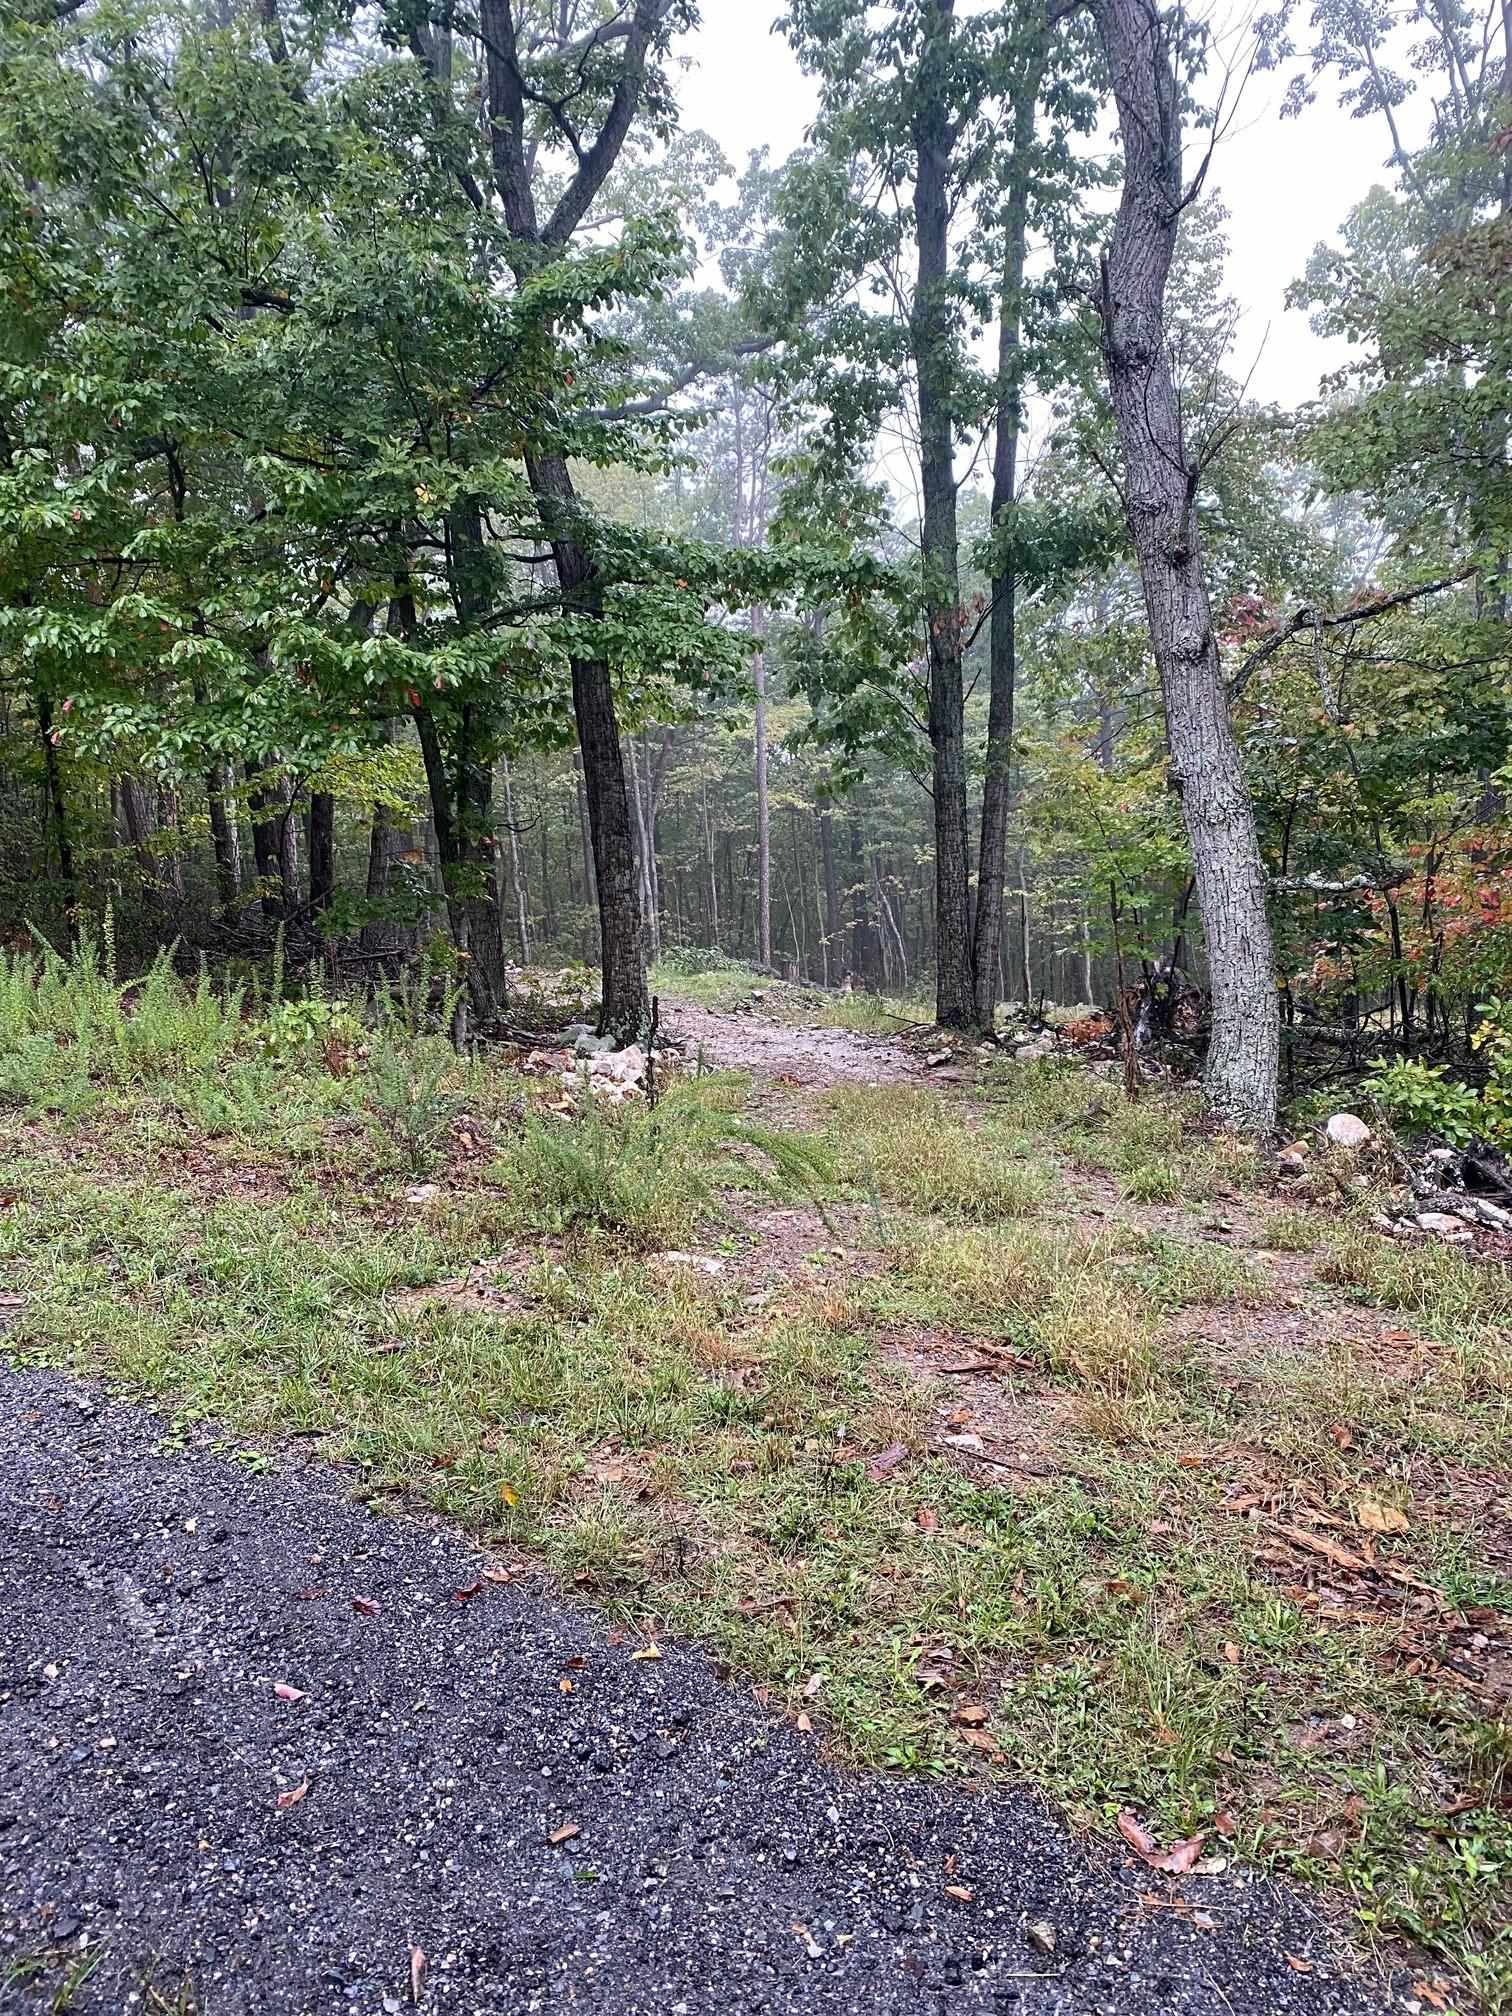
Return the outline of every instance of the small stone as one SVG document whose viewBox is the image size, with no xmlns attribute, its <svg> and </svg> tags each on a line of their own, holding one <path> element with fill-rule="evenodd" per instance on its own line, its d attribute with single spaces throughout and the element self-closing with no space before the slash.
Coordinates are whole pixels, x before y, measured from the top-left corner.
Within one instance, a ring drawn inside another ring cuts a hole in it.
<svg viewBox="0 0 1512 2016">
<path fill-rule="evenodd" d="M 933 1069 L 949 1064 L 952 1060 L 952 1052 L 946 1048 L 930 1053 L 925 1060 L 926 1068 Z"/>
<path fill-rule="evenodd" d="M 1416 1214 L 1415 1222 L 1423 1230 L 1451 1243 L 1467 1243 L 1473 1238 L 1469 1227 L 1455 1215 L 1431 1210 Z"/>
<path fill-rule="evenodd" d="M 1047 1956 L 1055 1954 L 1057 1940 L 1057 1934 L 1055 1926 L 1047 1920 L 1035 1920 L 1026 1925 L 1026 1937 L 1029 1944 L 1042 1954 Z"/>
<path fill-rule="evenodd" d="M 424 1183 L 410 1187 L 406 1193 L 406 1201 L 417 1205 L 426 1203 L 438 1195 L 438 1186 L 433 1183 Z"/>
<path fill-rule="evenodd" d="M 1351 1152 L 1357 1152 L 1365 1147 L 1373 1139 L 1371 1129 L 1358 1116 L 1347 1112 L 1339 1112 L 1330 1117 L 1326 1126 L 1326 1134 L 1330 1143 Z"/>
</svg>

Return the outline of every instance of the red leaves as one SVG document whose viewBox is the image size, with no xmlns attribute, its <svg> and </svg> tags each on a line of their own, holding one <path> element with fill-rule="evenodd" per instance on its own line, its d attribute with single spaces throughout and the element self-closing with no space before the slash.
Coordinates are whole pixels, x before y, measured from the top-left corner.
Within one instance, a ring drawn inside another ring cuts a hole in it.
<svg viewBox="0 0 1512 2016">
<path fill-rule="evenodd" d="M 351 1606 L 354 1612 L 363 1616 L 375 1616 L 381 1613 L 381 1604 L 374 1599 L 364 1596 L 354 1596 L 351 1600 Z"/>
<path fill-rule="evenodd" d="M 480 1594 L 483 1588 L 483 1582 L 481 1578 L 454 1590 L 453 1601 L 460 1605 L 465 1604 Z"/>
<path fill-rule="evenodd" d="M 309 1781 L 306 1777 L 297 1786 L 284 1790 L 277 1795 L 275 1804 L 278 1811 L 287 1810 L 303 1802 L 310 1788 Z"/>
<path fill-rule="evenodd" d="M 1156 1851 L 1157 1845 L 1154 1838 L 1142 1824 L 1132 1810 L 1125 1808 L 1120 1811 L 1117 1822 L 1118 1830 L 1126 1842 L 1143 1858 Z"/>
</svg>

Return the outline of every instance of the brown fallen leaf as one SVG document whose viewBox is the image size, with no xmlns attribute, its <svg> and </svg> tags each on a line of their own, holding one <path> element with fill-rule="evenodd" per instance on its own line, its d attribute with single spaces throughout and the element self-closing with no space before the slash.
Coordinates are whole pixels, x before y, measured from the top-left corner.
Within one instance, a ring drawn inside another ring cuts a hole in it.
<svg viewBox="0 0 1512 2016">
<path fill-rule="evenodd" d="M 985 1724 L 989 1718 L 987 1707 L 980 1704 L 970 1703 L 957 1707 L 953 1714 L 953 1720 L 962 1726 L 977 1727 Z"/>
<path fill-rule="evenodd" d="M 1313 1971 L 1314 1963 L 1309 1959 L 1287 1952 L 1283 1954 L 1288 1964 L 1295 1972 L 1307 1974 Z"/>
<path fill-rule="evenodd" d="M 427 1969 L 427 1957 L 423 1949 L 415 1945 L 410 1946 L 410 1983 L 412 2003 L 418 2008 L 423 1996 Z"/>
<path fill-rule="evenodd" d="M 866 1463 L 865 1474 L 869 1481 L 880 1482 L 903 1461 L 907 1454 L 907 1445 L 897 1441 L 873 1457 Z"/>
<path fill-rule="evenodd" d="M 1125 1808 L 1120 1811 L 1117 1821 L 1118 1831 L 1127 1843 L 1142 1857 L 1147 1857 L 1156 1851 L 1156 1843 L 1154 1838 L 1138 1819 L 1131 1809 Z"/>
<path fill-rule="evenodd" d="M 1232 1839 L 1236 1832 L 1236 1823 L 1232 1814 L 1225 1809 L 1214 1816 L 1214 1831 L 1225 1839 Z"/>
<path fill-rule="evenodd" d="M 483 1570 L 483 1579 L 488 1582 L 496 1584 L 508 1584 L 512 1579 L 512 1574 L 509 1569 L 498 1565 L 490 1565 Z"/>
<path fill-rule="evenodd" d="M 823 1686 L 823 1675 L 819 1672 L 813 1672 L 809 1677 L 804 1687 L 804 1694 L 806 1698 L 812 1699 L 817 1697 Z"/>
<path fill-rule="evenodd" d="M 569 1678 L 564 1676 L 558 1680 L 559 1691 L 565 1694 L 571 1694 L 574 1690 L 575 1683 Z"/>
<path fill-rule="evenodd" d="M 1343 1451 L 1353 1446 L 1354 1439 L 1352 1431 L 1345 1424 L 1336 1424 L 1329 1428 L 1329 1438 L 1337 1448 Z"/>
<path fill-rule="evenodd" d="M 307 1795 L 310 1781 L 306 1778 L 296 1786 L 278 1793 L 275 1804 L 277 1810 L 286 1810 L 300 1803 Z"/>
<path fill-rule="evenodd" d="M 307 1693 L 290 1683 L 282 1682 L 275 1682 L 273 1690 L 276 1696 L 284 1702 L 296 1703 L 307 1699 Z"/>
<path fill-rule="evenodd" d="M 812 1718 L 805 1712 L 800 1712 L 796 1718 L 796 1726 L 801 1733 L 811 1734 L 813 1730 Z"/>
<path fill-rule="evenodd" d="M 973 1902 L 974 1892 L 968 1885 L 951 1883 L 944 1886 L 944 1894 L 961 1902 Z"/>
<path fill-rule="evenodd" d="M 365 1616 L 375 1616 L 381 1613 L 381 1604 L 374 1599 L 363 1596 L 354 1596 L 351 1600 L 351 1607 L 355 1613 Z"/>
<path fill-rule="evenodd" d="M 560 1845 L 578 1836 L 581 1831 L 579 1823 L 570 1821 L 565 1823 L 549 1835 L 548 1839 L 550 1845 Z"/>
<path fill-rule="evenodd" d="M 323 1586 L 309 1586 L 296 1592 L 294 1600 L 307 1601 L 319 1600 L 326 1593 Z"/>
<path fill-rule="evenodd" d="M 1383 1535 L 1408 1533 L 1410 1529 L 1406 1513 L 1399 1508 L 1370 1497 L 1364 1497 L 1355 1506 L 1356 1521 L 1363 1531 Z"/>
<path fill-rule="evenodd" d="M 631 1660 L 636 1661 L 658 1661 L 662 1657 L 659 1647 L 652 1642 L 631 1653 Z"/>
<path fill-rule="evenodd" d="M 922 1506 L 915 1512 L 915 1523 L 924 1533 L 933 1533 L 938 1530 L 939 1520 L 937 1511 L 932 1506 Z"/>
<path fill-rule="evenodd" d="M 1151 1868 L 1164 1873 L 1177 1874 L 1187 1874 L 1199 1860 L 1205 1835 L 1201 1834 L 1176 1843 L 1166 1852 L 1145 1854 L 1143 1858 Z"/>
<path fill-rule="evenodd" d="M 454 1590 L 453 1599 L 458 1604 L 465 1604 L 481 1593 L 483 1586 L 483 1580 L 479 1578 Z"/>
<path fill-rule="evenodd" d="M 1223 1657 L 1226 1662 L 1232 1665 L 1238 1665 L 1241 1661 L 1242 1655 L 1240 1646 L 1235 1641 L 1226 1641 L 1223 1646 Z"/>
</svg>

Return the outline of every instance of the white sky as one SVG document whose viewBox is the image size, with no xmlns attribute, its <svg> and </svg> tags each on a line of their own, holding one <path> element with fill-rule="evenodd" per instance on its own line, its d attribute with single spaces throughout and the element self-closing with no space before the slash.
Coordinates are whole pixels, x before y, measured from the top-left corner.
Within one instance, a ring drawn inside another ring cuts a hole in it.
<svg viewBox="0 0 1512 2016">
<path fill-rule="evenodd" d="M 1208 185 L 1229 210 L 1229 289 L 1244 311 L 1232 364 L 1255 398 L 1293 408 L 1316 395 L 1320 377 L 1343 361 L 1344 348 L 1314 337 L 1305 313 L 1285 307 L 1286 286 L 1299 276 L 1316 241 L 1333 238 L 1349 210 L 1377 181 L 1386 182 L 1386 134 L 1380 120 L 1356 121 L 1336 108 L 1326 78 L 1318 102 L 1298 119 L 1281 121 L 1278 109 L 1289 71 L 1250 79 L 1237 118 L 1218 149 Z M 815 103 L 811 81 L 803 76 L 784 38 L 771 32 L 779 0 L 704 0 L 703 24 L 684 41 L 683 54 L 693 60 L 678 88 L 684 123 L 708 130 L 738 168 L 753 148 L 767 145 L 775 164 L 801 144 Z M 1193 159 L 1204 136 L 1191 135 Z"/>
</svg>

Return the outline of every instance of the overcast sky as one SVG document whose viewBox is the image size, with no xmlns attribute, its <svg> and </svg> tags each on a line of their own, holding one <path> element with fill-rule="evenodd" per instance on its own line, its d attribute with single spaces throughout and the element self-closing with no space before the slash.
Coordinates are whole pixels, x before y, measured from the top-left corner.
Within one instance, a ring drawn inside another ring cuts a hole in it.
<svg viewBox="0 0 1512 2016">
<path fill-rule="evenodd" d="M 1237 120 L 1218 150 L 1209 184 L 1230 211 L 1229 289 L 1244 311 L 1232 367 L 1241 378 L 1252 366 L 1251 397 L 1293 407 L 1316 395 L 1320 376 L 1343 360 L 1343 347 L 1321 342 L 1311 331 L 1306 314 L 1285 306 L 1285 292 L 1319 239 L 1333 237 L 1351 207 L 1378 181 L 1386 182 L 1386 136 L 1381 121 L 1355 121 L 1337 109 L 1328 90 L 1301 118 L 1282 122 L 1277 111 L 1286 76 L 1273 73 L 1249 80 Z M 738 168 L 752 149 L 766 144 L 775 163 L 801 144 L 814 106 L 813 91 L 783 38 L 770 32 L 778 0 L 704 0 L 704 24 L 683 42 L 682 53 L 693 61 L 679 87 L 684 122 L 708 130 Z"/>
</svg>

